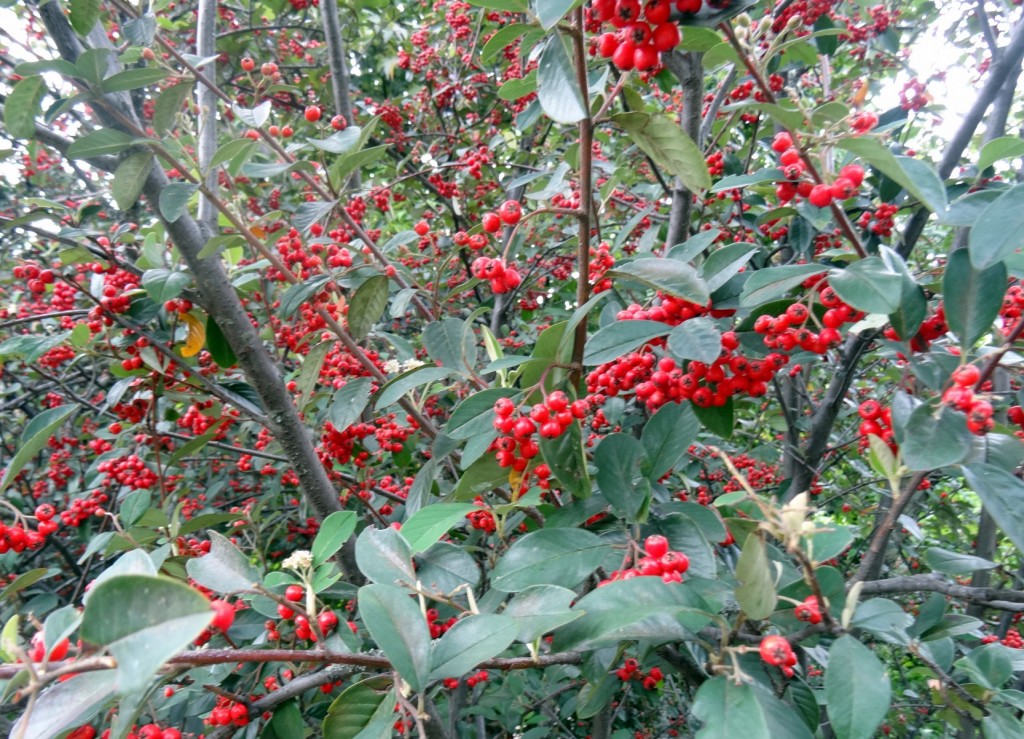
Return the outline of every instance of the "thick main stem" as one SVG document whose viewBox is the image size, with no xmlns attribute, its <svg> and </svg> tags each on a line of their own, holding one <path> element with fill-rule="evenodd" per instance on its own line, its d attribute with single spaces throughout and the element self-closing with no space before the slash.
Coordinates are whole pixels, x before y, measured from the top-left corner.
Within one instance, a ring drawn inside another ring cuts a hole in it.
<svg viewBox="0 0 1024 739">
<path fill-rule="evenodd" d="M 593 193 L 592 170 L 593 148 L 593 121 L 590 114 L 586 51 L 584 41 L 584 13 L 582 7 L 574 12 L 575 24 L 573 38 L 576 73 L 586 115 L 579 123 L 580 203 L 578 217 L 578 239 L 576 264 L 577 280 L 576 302 L 578 306 L 584 305 L 590 298 L 589 274 L 590 270 L 590 243 L 591 221 L 593 214 Z M 575 330 L 572 358 L 571 382 L 576 385 L 581 378 L 585 343 L 587 338 L 587 321 L 580 321 Z"/>
</svg>

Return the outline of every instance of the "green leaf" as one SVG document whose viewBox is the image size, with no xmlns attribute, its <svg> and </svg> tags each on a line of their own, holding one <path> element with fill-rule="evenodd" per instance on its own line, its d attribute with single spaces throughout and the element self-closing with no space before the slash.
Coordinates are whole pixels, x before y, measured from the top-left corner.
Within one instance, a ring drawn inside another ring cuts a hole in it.
<svg viewBox="0 0 1024 739">
<path fill-rule="evenodd" d="M 77 674 L 61 682 L 56 682 L 40 694 L 31 712 L 24 712 L 10 730 L 10 737 L 24 736 L 36 739 L 53 739 L 73 728 L 89 721 L 102 708 L 106 706 L 115 693 L 115 670 L 104 670 Z"/>
<path fill-rule="evenodd" d="M 434 645 L 431 657 L 432 671 L 429 679 L 458 678 L 472 670 L 480 663 L 499 655 L 515 640 L 520 628 L 515 620 L 503 615 L 483 613 L 469 616 L 456 622 Z"/>
<path fill-rule="evenodd" d="M 938 176 L 930 166 L 922 162 L 906 157 L 895 157 L 879 139 L 867 138 L 849 138 L 840 140 L 837 145 L 867 162 L 924 204 L 928 209 L 941 214 L 946 210 L 945 190 Z M 913 160 L 917 164 L 909 164 Z"/>
<path fill-rule="evenodd" d="M 293 285 L 288 288 L 280 300 L 278 315 L 282 319 L 291 317 L 300 307 L 322 289 L 331 279 L 329 275 L 322 275 Z"/>
<path fill-rule="evenodd" d="M 475 505 L 456 503 L 439 503 L 422 508 L 403 522 L 401 530 L 401 534 L 408 543 L 409 549 L 412 554 L 416 554 L 429 548 L 442 536 L 457 524 L 465 522 L 466 514 L 478 509 Z"/>
<path fill-rule="evenodd" d="M 379 648 L 383 651 L 395 670 L 417 693 L 426 689 L 430 672 L 430 635 L 423 615 L 413 599 L 403 590 L 393 585 L 374 584 L 361 587 L 358 592 L 358 608 L 362 621 Z"/>
<path fill-rule="evenodd" d="M 116 53 L 113 48 L 93 48 L 84 50 L 76 62 L 77 76 L 95 86 L 99 86 L 110 65 L 110 60 Z"/>
<path fill-rule="evenodd" d="M 418 387 L 447 378 L 453 371 L 449 368 L 424 365 L 407 371 L 400 374 L 390 380 L 378 390 L 372 404 L 374 408 L 383 409 L 397 402 L 411 390 Z"/>
<path fill-rule="evenodd" d="M 711 188 L 711 179 L 703 153 L 686 133 L 681 126 L 665 115 L 629 112 L 611 116 L 612 121 L 621 127 L 639 147 L 660 167 L 680 179 L 685 187 L 693 193 Z"/>
<path fill-rule="evenodd" d="M 358 518 L 354 511 L 335 511 L 326 517 L 322 522 L 311 547 L 311 551 L 314 566 L 319 566 L 333 556 L 354 533 Z"/>
<path fill-rule="evenodd" d="M 154 104 L 154 112 L 152 122 L 155 133 L 160 136 L 165 134 L 174 128 L 177 115 L 181 113 L 186 101 L 190 100 L 193 84 L 180 83 L 169 87 L 159 94 Z"/>
<path fill-rule="evenodd" d="M 912 617 L 893 601 L 881 598 L 876 598 L 860 603 L 857 607 L 852 622 L 852 626 L 865 630 L 882 639 L 895 643 L 904 643 L 907 638 L 906 629 L 911 625 Z"/>
<path fill-rule="evenodd" d="M 469 4 L 478 7 L 515 13 L 525 13 L 529 9 L 527 3 L 522 0 L 468 0 Z"/>
<path fill-rule="evenodd" d="M 996 161 L 1024 156 L 1024 140 L 1017 136 L 1005 136 L 990 140 L 983 147 L 980 153 L 977 167 L 979 174 L 993 165 Z"/>
<path fill-rule="evenodd" d="M 447 542 L 438 542 L 425 552 L 417 556 L 416 560 L 419 566 L 417 572 L 419 579 L 425 587 L 445 593 L 451 593 L 460 587 L 476 587 L 482 579 L 479 566 L 472 556 L 463 548 Z"/>
<path fill-rule="evenodd" d="M 493 572 L 493 587 L 506 592 L 519 592 L 533 585 L 546 584 L 574 587 L 602 564 L 610 549 L 597 535 L 581 529 L 549 528 L 532 532 L 517 540 L 499 561 Z"/>
<path fill-rule="evenodd" d="M 1024 552 L 1024 482 L 1010 472 L 986 463 L 976 463 L 962 466 L 968 486 L 977 493 L 987 511 L 1020 552 Z"/>
<path fill-rule="evenodd" d="M 152 494 L 150 490 L 143 488 L 132 492 L 125 496 L 121 502 L 119 508 L 119 515 L 122 525 L 126 527 L 132 526 L 139 521 L 149 508 L 152 500 Z"/>
<path fill-rule="evenodd" d="M 736 600 L 747 616 L 754 619 L 765 619 L 774 612 L 777 599 L 772 568 L 769 561 L 764 540 L 756 533 L 751 533 L 746 538 L 736 568 L 736 576 L 740 584 L 736 589 Z"/>
<path fill-rule="evenodd" d="M 929 547 L 924 554 L 924 559 L 926 563 L 932 570 L 955 576 L 970 574 L 977 571 L 987 571 L 995 568 L 999 565 L 986 559 L 972 555 L 952 551 L 938 547 Z"/>
<path fill-rule="evenodd" d="M 1007 277 L 1006 266 L 1000 261 L 982 270 L 973 267 L 967 249 L 958 249 L 950 253 L 943 278 L 943 302 L 947 322 L 965 349 L 969 349 L 986 333 L 990 330 L 1002 306 L 1003 294 L 995 287 L 1006 283 Z"/>
<path fill-rule="evenodd" d="M 242 138 L 229 141 L 218 148 L 210 162 L 209 167 L 211 170 L 224 163 L 232 160 L 253 148 L 257 143 L 250 138 Z"/>
<path fill-rule="evenodd" d="M 735 739 L 739 737 L 785 737 L 789 739 L 812 739 L 813 735 L 795 710 L 756 683 L 738 683 L 730 677 L 718 676 L 702 684 L 697 692 L 691 713 L 703 723 L 696 735 L 696 739 Z"/>
<path fill-rule="evenodd" d="M 472 330 L 463 320 L 452 318 L 446 318 L 429 324 L 423 330 L 423 341 L 430 357 L 439 362 L 445 367 L 461 371 L 472 368 L 476 364 L 477 351 Z"/>
<path fill-rule="evenodd" d="M 672 550 L 685 553 L 690 561 L 687 577 L 700 577 L 714 580 L 718 571 L 714 553 L 711 546 L 697 522 L 683 513 L 672 513 L 660 517 L 653 523 L 656 530 L 668 538 Z"/>
<path fill-rule="evenodd" d="M 101 12 L 101 4 L 100 0 L 70 0 L 69 4 L 70 6 L 69 21 L 74 30 L 81 36 L 86 36 L 92 29 L 98 20 Z"/>
<path fill-rule="evenodd" d="M 578 0 L 534 0 L 533 3 L 537 17 L 545 31 L 549 31 L 556 26 L 559 21 L 566 15 L 571 8 L 578 4 Z"/>
<path fill-rule="evenodd" d="M 682 261 L 666 258 L 642 258 L 621 264 L 605 274 L 610 277 L 617 278 L 623 277 L 638 281 L 647 286 L 704 306 L 711 296 L 707 285 L 698 275 L 694 268 Z"/>
<path fill-rule="evenodd" d="M 168 70 L 157 67 L 129 69 L 115 74 L 103 80 L 101 87 L 102 92 L 110 93 L 133 90 L 149 86 L 161 82 L 169 76 Z"/>
<path fill-rule="evenodd" d="M 971 260 L 975 267 L 983 269 L 1005 259 L 1024 245 L 1024 184 L 1019 184 L 1006 191 L 984 209 L 969 234 L 968 244 Z"/>
<path fill-rule="evenodd" d="M 370 581 L 377 583 L 415 583 L 417 579 L 416 573 L 413 567 L 409 545 L 399 532 L 390 528 L 379 529 L 367 528 L 362 531 L 357 540 L 355 553 L 358 568 Z"/>
<path fill-rule="evenodd" d="M 346 384 L 336 391 L 328 408 L 327 419 L 337 430 L 343 431 L 358 420 L 367 406 L 372 392 L 372 380 L 368 377 L 347 378 Z"/>
<path fill-rule="evenodd" d="M 537 73 L 537 95 L 544 113 L 556 123 L 567 124 L 577 123 L 587 117 L 588 113 L 584 105 L 582 94 L 577 83 L 576 74 L 564 40 L 558 32 L 550 34 L 540 54 Z M 547 4 L 565 0 L 548 0 Z"/>
<path fill-rule="evenodd" d="M 829 720 L 837 739 L 870 739 L 884 719 L 889 709 L 891 694 L 890 680 L 885 668 L 873 652 L 852 636 L 846 635 L 836 640 L 829 651 L 829 661 L 824 680 Z"/>
<path fill-rule="evenodd" d="M 692 408 L 700 423 L 712 433 L 723 438 L 731 438 L 735 424 L 735 416 L 733 400 L 730 396 L 723 405 L 704 407 L 693 405 Z"/>
<path fill-rule="evenodd" d="M 347 317 L 349 331 L 355 339 L 360 340 L 367 336 L 370 330 L 382 317 L 388 301 L 389 281 L 385 275 L 374 275 L 361 284 L 355 291 L 350 301 Z"/>
<path fill-rule="evenodd" d="M 187 273 L 159 268 L 146 271 L 142 276 L 141 282 L 143 287 L 155 303 L 161 306 L 167 301 L 179 297 L 192 278 Z"/>
<path fill-rule="evenodd" d="M 368 166 L 382 158 L 387 152 L 390 146 L 385 144 L 356 151 L 338 158 L 329 170 L 330 182 L 335 187 L 341 187 L 349 174 L 364 167 Z"/>
<path fill-rule="evenodd" d="M 219 593 L 229 593 L 249 590 L 262 581 L 260 574 L 250 563 L 243 553 L 228 539 L 215 531 L 209 530 L 207 534 L 211 544 L 210 552 L 203 556 L 189 559 L 186 566 L 189 576 L 202 586 Z"/>
<path fill-rule="evenodd" d="M 570 649 L 591 649 L 628 640 L 638 639 L 654 644 L 692 639 L 694 633 L 708 624 L 713 617 L 703 599 L 685 583 L 666 583 L 656 575 L 609 582 L 583 596 L 573 607 L 573 612 L 583 612 L 583 616 L 557 630 L 554 636 L 553 648 L 559 651 Z"/>
<path fill-rule="evenodd" d="M 749 174 L 725 176 L 720 179 L 710 188 L 709 193 L 714 193 L 761 184 L 773 184 L 786 178 L 780 168 L 767 168 Z"/>
<path fill-rule="evenodd" d="M 159 196 L 159 210 L 164 219 L 170 223 L 177 221 L 187 210 L 189 198 L 199 189 L 197 185 L 184 182 L 174 182 L 165 187 Z"/>
<path fill-rule="evenodd" d="M 554 439 L 540 438 L 539 443 L 541 454 L 562 490 L 571 494 L 574 498 L 581 499 L 589 497 L 591 493 L 591 482 L 587 468 L 587 462 L 582 433 L 579 422 L 573 421 L 563 433 Z"/>
<path fill-rule="evenodd" d="M 337 204 L 337 201 L 308 201 L 302 203 L 295 211 L 292 217 L 292 224 L 301 231 L 306 232 L 315 224 L 329 215 Z"/>
<path fill-rule="evenodd" d="M 360 142 L 362 130 L 359 126 L 353 125 L 331 135 L 324 139 L 306 139 L 307 143 L 321 150 L 335 155 L 348 153 L 354 149 Z"/>
<path fill-rule="evenodd" d="M 709 291 L 714 292 L 724 285 L 737 274 L 747 263 L 752 255 L 758 251 L 757 247 L 752 244 L 740 242 L 721 247 L 712 252 L 701 267 L 701 277 L 706 281 Z"/>
<path fill-rule="evenodd" d="M 695 360 L 709 364 L 715 361 L 719 356 L 722 350 L 721 333 L 713 320 L 705 317 L 696 317 L 683 322 L 674 328 L 670 333 L 667 344 L 670 351 L 677 359 L 686 360 Z M 626 325 L 627 321 L 623 323 L 614 325 Z"/>
<path fill-rule="evenodd" d="M 297 699 L 292 699 L 276 707 L 270 720 L 261 734 L 262 739 L 291 739 L 297 737 L 304 737 L 306 726 L 299 708 Z"/>
<path fill-rule="evenodd" d="M 963 227 L 973 227 L 978 220 L 982 212 L 1005 191 L 992 189 L 970 192 L 954 201 L 947 212 L 938 218 L 938 222 L 944 225 Z"/>
<path fill-rule="evenodd" d="M 0 601 L 5 600 L 20 592 L 34 584 L 50 576 L 51 572 L 46 568 L 37 568 L 28 571 L 17 576 L 15 580 L 9 583 L 0 594 Z"/>
<path fill-rule="evenodd" d="M 652 340 L 669 333 L 673 327 L 661 322 L 646 320 L 629 320 L 613 323 L 599 330 L 587 340 L 583 361 L 584 365 L 600 365 L 614 360 L 634 350 Z"/>
<path fill-rule="evenodd" d="M 444 433 L 452 439 L 461 440 L 469 439 L 488 432 L 493 428 L 492 424 L 495 416 L 493 409 L 496 401 L 500 398 L 506 398 L 513 397 L 518 394 L 517 390 L 510 388 L 491 388 L 472 394 L 460 403 L 452 413 L 445 428 Z"/>
<path fill-rule="evenodd" d="M 319 382 L 322 367 L 327 355 L 334 346 L 336 342 L 329 340 L 318 343 L 310 349 L 303 359 L 296 383 L 296 391 L 298 395 L 297 408 L 304 409 L 312 396 Z"/>
<path fill-rule="evenodd" d="M 484 45 L 480 53 L 480 60 L 485 63 L 502 53 L 503 49 L 528 32 L 532 30 L 535 26 L 519 23 L 514 23 L 499 28 Z"/>
<path fill-rule="evenodd" d="M 390 739 L 394 722 L 394 711 L 396 700 L 392 677 L 388 675 L 378 675 L 353 684 L 346 688 L 331 704 L 322 724 L 322 732 L 324 739 Z"/>
<path fill-rule="evenodd" d="M 757 306 L 785 295 L 805 281 L 809 277 L 826 272 L 828 268 L 814 264 L 804 264 L 773 267 L 753 272 L 746 282 L 740 298 L 740 306 L 749 307 Z"/>
<path fill-rule="evenodd" d="M 853 263 L 844 269 L 830 271 L 829 284 L 839 297 L 855 308 L 866 312 L 887 315 L 899 309 L 904 275 L 890 269 L 879 257 L 871 256 Z"/>
<path fill-rule="evenodd" d="M 212 358 L 217 365 L 222 368 L 229 368 L 237 363 L 237 359 L 221 329 L 212 316 L 208 316 L 206 324 L 206 344 Z"/>
<path fill-rule="evenodd" d="M 32 418 L 26 425 L 21 435 L 18 445 L 18 450 L 7 465 L 0 480 L 0 492 L 6 489 L 17 475 L 39 451 L 43 449 L 57 430 L 76 410 L 76 406 L 66 405 L 44 410 Z"/>
<path fill-rule="evenodd" d="M 182 583 L 164 577 L 128 574 L 108 578 L 93 588 L 84 612 L 80 635 L 85 642 L 107 648 L 117 661 L 116 691 L 122 695 L 133 694 L 143 690 L 165 662 L 190 644 L 209 624 L 213 616 L 209 602 L 196 590 Z"/>
<path fill-rule="evenodd" d="M 597 469 L 595 479 L 604 497 L 620 515 L 624 516 L 628 522 L 635 522 L 641 511 L 645 510 L 649 494 L 649 488 L 646 482 L 637 484 L 642 478 L 641 465 L 645 460 L 643 447 L 635 438 L 623 433 L 612 433 L 605 437 L 595 449 L 594 458 Z"/>
<path fill-rule="evenodd" d="M 133 137 L 115 129 L 107 128 L 101 128 L 73 141 L 67 149 L 67 156 L 72 159 L 85 159 L 102 155 L 117 154 L 129 147 L 134 139 Z"/>
<path fill-rule="evenodd" d="M 148 150 L 140 150 L 131 154 L 120 163 L 114 173 L 111 188 L 111 194 L 120 210 L 127 210 L 135 204 L 145 185 L 146 180 L 154 164 L 154 155 Z"/>
<path fill-rule="evenodd" d="M 18 81 L 4 103 L 4 123 L 8 133 L 14 138 L 25 139 L 32 139 L 35 135 L 35 117 L 38 113 L 42 99 L 46 91 L 46 87 L 43 77 L 39 75 L 32 75 Z"/>
<path fill-rule="evenodd" d="M 940 407 L 938 413 L 930 404 L 921 404 L 910 415 L 900 446 L 902 461 L 911 471 L 926 471 L 960 462 L 965 459 L 971 450 L 972 436 L 965 423 L 963 415 L 944 405 Z"/>
<path fill-rule="evenodd" d="M 536 585 L 521 591 L 515 595 L 502 612 L 506 616 L 514 618 L 518 627 L 517 641 L 529 644 L 547 633 L 584 615 L 582 611 L 571 611 L 571 606 L 578 596 L 575 592 L 566 588 L 550 585 Z"/>
</svg>

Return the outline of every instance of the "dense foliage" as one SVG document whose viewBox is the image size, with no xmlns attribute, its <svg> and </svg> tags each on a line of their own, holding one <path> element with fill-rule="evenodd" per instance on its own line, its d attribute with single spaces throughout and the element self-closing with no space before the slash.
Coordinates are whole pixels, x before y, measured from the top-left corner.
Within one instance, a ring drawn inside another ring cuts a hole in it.
<svg viewBox="0 0 1024 739">
<path fill-rule="evenodd" d="M 1024 421 L 1018 345 L 1024 326 L 1024 196 L 1016 89 L 1024 48 L 1018 2 L 779 0 L 526 0 L 166 2 L 52 0 L 5 4 L 0 282 L 0 493 L 0 675 L 3 731 L 13 737 L 515 737 L 721 737 L 1022 736 L 1024 584 Z M 950 114 L 911 65 L 924 44 L 975 77 Z"/>
</svg>

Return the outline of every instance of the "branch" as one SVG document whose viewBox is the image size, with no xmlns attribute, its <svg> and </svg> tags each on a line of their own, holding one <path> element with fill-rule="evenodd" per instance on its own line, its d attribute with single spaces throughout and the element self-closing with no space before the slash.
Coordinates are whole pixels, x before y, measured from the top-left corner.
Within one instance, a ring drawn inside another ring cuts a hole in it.
<svg viewBox="0 0 1024 739">
<path fill-rule="evenodd" d="M 665 66 L 677 77 L 683 89 L 683 114 L 682 127 L 688 136 L 701 148 L 700 136 L 701 122 L 700 114 L 703 101 L 704 85 L 704 75 L 701 61 L 703 54 L 699 52 L 682 53 L 677 51 L 672 51 L 664 57 Z M 669 224 L 665 243 L 666 249 L 685 240 L 690 234 L 690 223 L 693 206 L 693 195 L 676 177 L 672 191 L 672 201 Z"/>
<path fill-rule="evenodd" d="M 874 595 L 892 593 L 907 593 L 934 592 L 1000 610 L 1019 612 L 1024 611 L 1024 591 L 1014 590 L 1005 590 L 998 588 L 961 585 L 937 574 L 919 574 L 864 582 L 860 593 Z"/>
<path fill-rule="evenodd" d="M 351 83 L 346 58 L 346 48 L 343 40 L 337 2 L 332 1 L 322 2 L 319 6 L 328 53 L 328 62 L 331 73 L 331 84 L 335 111 L 345 119 L 346 125 L 355 125 L 351 101 L 350 89 Z M 358 167 L 351 176 L 351 184 L 358 189 L 360 183 L 360 175 Z"/>
<path fill-rule="evenodd" d="M 207 86 L 199 85 L 196 89 L 198 109 L 198 145 L 197 149 L 200 177 L 204 177 L 206 185 L 211 190 L 217 186 L 217 175 L 210 166 L 217 149 L 217 98 Z M 207 74 L 212 78 L 216 78 L 216 36 L 217 4 L 216 0 L 199 0 L 197 28 L 197 56 L 201 59 L 211 59 L 205 66 Z M 211 200 L 205 196 L 201 196 L 198 205 L 198 220 L 206 231 L 207 236 L 215 236 L 217 223 L 217 211 Z"/>
</svg>

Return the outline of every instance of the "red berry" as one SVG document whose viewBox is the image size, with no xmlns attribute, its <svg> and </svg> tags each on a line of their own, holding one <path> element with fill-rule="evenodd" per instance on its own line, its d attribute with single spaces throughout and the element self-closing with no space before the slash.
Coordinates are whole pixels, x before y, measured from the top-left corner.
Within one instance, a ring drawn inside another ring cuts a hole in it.
<svg viewBox="0 0 1024 739">
<path fill-rule="evenodd" d="M 414 227 L 414 231 L 421 237 L 426 235 L 429 231 L 429 224 L 424 220 L 420 220 Z"/>
<path fill-rule="evenodd" d="M 231 604 L 223 600 L 213 600 L 210 604 L 215 613 L 211 625 L 215 628 L 221 631 L 227 631 L 231 626 L 235 618 L 235 609 Z"/>
<path fill-rule="evenodd" d="M 860 187 L 863 181 L 865 174 L 864 168 L 860 165 L 855 163 L 851 163 L 843 167 L 840 171 L 839 177 L 850 180 L 853 183 L 854 187 Z"/>
<path fill-rule="evenodd" d="M 291 602 L 300 602 L 305 596 L 305 590 L 301 585 L 288 585 L 285 591 L 285 599 Z"/>
<path fill-rule="evenodd" d="M 772 142 L 771 147 L 776 153 L 782 153 L 793 147 L 794 142 L 791 136 L 788 132 L 783 131 L 775 135 Z"/>
<path fill-rule="evenodd" d="M 652 36 L 652 41 L 656 50 L 660 52 L 666 52 L 675 48 L 681 42 L 681 35 L 678 26 L 674 23 L 670 21 L 661 24 L 656 27 Z"/>
<path fill-rule="evenodd" d="M 501 228 L 501 220 L 497 213 L 489 212 L 482 217 L 482 225 L 484 230 L 489 233 L 497 233 Z"/>
<path fill-rule="evenodd" d="M 644 542 L 644 549 L 649 556 L 656 559 L 663 557 L 669 551 L 669 543 L 666 537 L 659 535 L 651 535 L 646 538 Z"/>
<path fill-rule="evenodd" d="M 598 51 L 603 58 L 611 58 L 618 47 L 620 42 L 617 35 L 614 33 L 608 32 L 601 35 L 598 42 Z"/>
<path fill-rule="evenodd" d="M 819 208 L 824 208 L 829 206 L 833 201 L 832 187 L 824 184 L 818 184 L 813 187 L 808 197 L 809 202 L 813 205 Z"/>
<path fill-rule="evenodd" d="M 795 148 L 788 148 L 779 157 L 780 164 L 785 165 L 795 164 L 801 161 L 800 151 Z"/>
<path fill-rule="evenodd" d="M 278 72 L 278 68 L 276 64 L 272 62 L 266 62 L 261 65 L 261 73 L 265 76 L 272 76 Z"/>
<path fill-rule="evenodd" d="M 241 60 L 241 66 L 243 70 L 247 72 L 251 72 L 255 67 L 255 62 L 251 58 L 246 57 Z"/>
<path fill-rule="evenodd" d="M 646 71 L 651 69 L 657 65 L 659 60 L 659 55 L 657 49 L 651 44 L 645 44 L 635 47 L 633 64 L 636 69 L 640 71 Z"/>
<path fill-rule="evenodd" d="M 977 366 L 973 365 L 964 365 L 953 372 L 952 378 L 955 384 L 964 387 L 973 387 L 978 381 L 981 374 Z"/>
<path fill-rule="evenodd" d="M 784 637 L 776 635 L 771 635 L 762 639 L 759 648 L 760 655 L 764 662 L 770 665 L 777 666 L 785 666 L 789 664 L 790 659 L 793 655 L 792 649 L 788 642 Z"/>
<path fill-rule="evenodd" d="M 315 105 L 307 106 L 304 112 L 304 117 L 308 122 L 313 123 L 319 121 L 322 115 L 322 111 L 320 107 Z"/>
<path fill-rule="evenodd" d="M 522 214 L 520 202 L 513 200 L 507 200 L 498 208 L 498 215 L 503 222 L 508 225 L 516 225 L 519 221 Z"/>
</svg>

